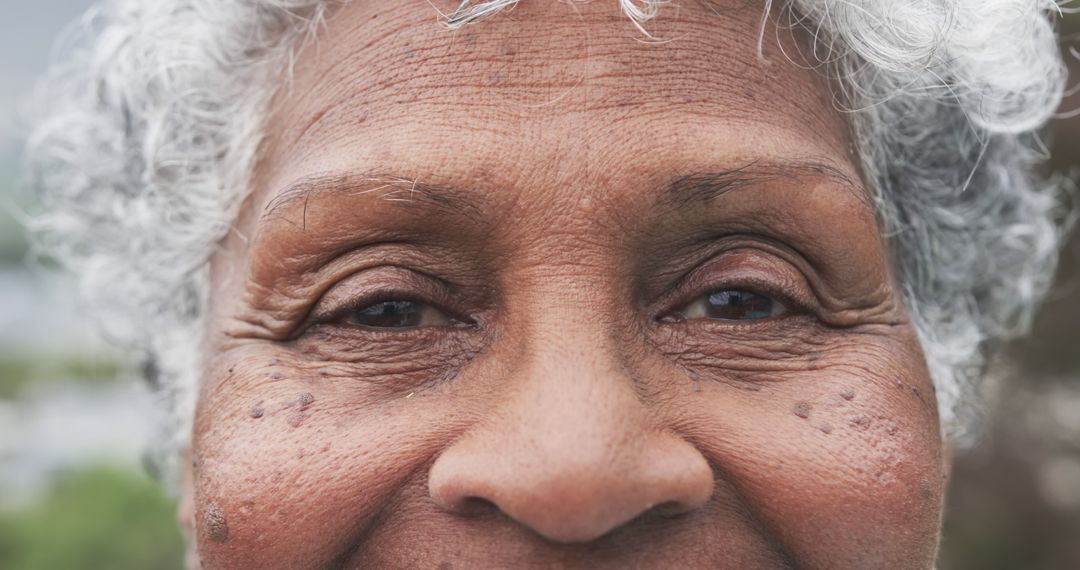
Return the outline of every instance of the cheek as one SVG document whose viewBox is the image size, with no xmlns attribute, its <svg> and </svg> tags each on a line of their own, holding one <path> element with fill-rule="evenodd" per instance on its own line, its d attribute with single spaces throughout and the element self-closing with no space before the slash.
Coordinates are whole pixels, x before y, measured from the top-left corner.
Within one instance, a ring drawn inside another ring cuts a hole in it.
<svg viewBox="0 0 1080 570">
<path fill-rule="evenodd" d="M 929 567 L 936 551 L 944 478 L 939 425 L 931 386 L 920 353 L 910 345 L 866 343 L 835 351 L 814 351 L 813 362 L 783 370 L 753 374 L 753 389 L 731 389 L 734 384 L 701 383 L 702 397 L 694 407 L 704 429 L 695 435 L 722 477 L 729 480 L 796 560 L 811 562 L 810 567 Z"/>
<path fill-rule="evenodd" d="M 424 418 L 442 417 L 429 408 L 432 400 L 427 393 L 405 394 L 395 401 L 383 402 L 376 411 L 365 405 L 356 380 L 263 351 L 252 351 L 240 358 L 222 359 L 209 373 L 217 387 L 204 395 L 197 411 L 193 463 L 196 510 L 196 534 L 200 555 L 207 567 L 272 567 L 305 568 L 326 567 L 359 538 L 396 490 L 426 463 L 439 445 L 433 435 L 441 431 Z"/>
</svg>

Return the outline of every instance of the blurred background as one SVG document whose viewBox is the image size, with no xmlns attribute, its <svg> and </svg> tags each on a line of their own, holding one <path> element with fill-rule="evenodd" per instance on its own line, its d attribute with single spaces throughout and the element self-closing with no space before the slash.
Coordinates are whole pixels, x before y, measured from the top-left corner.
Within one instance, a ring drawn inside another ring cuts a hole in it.
<svg viewBox="0 0 1080 570">
<path fill-rule="evenodd" d="M 95 338 L 62 276 L 28 265 L 18 210 L 29 205 L 19 190 L 20 138 L 19 103 L 30 96 L 35 76 L 46 66 L 55 37 L 90 5 L 90 0 L 50 0 L 33 2 L 6 0 L 0 25 L 0 213 L 0 569 L 181 569 L 182 543 L 174 512 L 175 504 L 146 473 L 142 456 L 144 442 L 151 432 L 151 397 L 114 351 Z M 993 369 L 983 395 L 987 402 L 985 431 L 976 447 L 957 455 L 947 508 L 940 564 L 942 570 L 1080 569 L 1080 238 L 1075 237 L 1064 258 L 1056 289 L 1040 316 L 1033 337 L 1009 347 Z M 1063 173 L 1080 167 L 1080 95 L 1071 94 L 1062 114 L 1053 138 L 1053 168 Z M 1080 14 L 1064 16 L 1062 28 L 1074 84 L 1080 84 Z"/>
</svg>

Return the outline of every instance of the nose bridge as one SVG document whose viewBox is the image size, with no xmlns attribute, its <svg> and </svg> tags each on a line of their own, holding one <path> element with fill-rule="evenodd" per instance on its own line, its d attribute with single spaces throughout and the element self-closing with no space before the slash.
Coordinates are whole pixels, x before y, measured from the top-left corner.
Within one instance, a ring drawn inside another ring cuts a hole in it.
<svg viewBox="0 0 1080 570">
<path fill-rule="evenodd" d="M 559 335 L 546 335 L 549 339 L 526 350 L 511 382 L 515 385 L 501 412 L 503 429 L 522 444 L 526 444 L 548 461 L 595 463 L 608 466 L 627 459 L 626 446 L 637 433 L 648 429 L 647 409 L 637 397 L 632 374 L 617 353 L 618 349 L 610 339 L 599 340 L 593 327 L 577 325 L 564 328 Z"/>
<path fill-rule="evenodd" d="M 636 397 L 632 364 L 626 359 L 616 320 L 612 316 L 610 296 L 604 288 L 592 288 L 578 275 L 539 274 L 531 279 L 535 298 L 543 301 L 515 312 L 520 341 L 514 359 L 507 368 L 508 377 L 500 379 L 510 386 L 510 396 L 504 403 L 502 412 L 513 418 L 513 427 L 524 437 L 540 428 L 551 434 L 567 432 L 580 445 L 599 442 L 625 433 L 635 414 L 644 414 L 646 410 Z"/>
<path fill-rule="evenodd" d="M 438 458 L 428 478 L 434 500 L 452 510 L 473 498 L 490 502 L 514 520 L 553 540 L 574 542 L 595 539 L 661 503 L 677 511 L 697 508 L 711 496 L 712 475 L 707 463 L 694 447 L 655 424 L 645 403 L 638 398 L 632 374 L 613 339 L 596 320 L 585 320 L 561 327 L 559 335 L 547 330 L 521 352 L 516 364 L 508 367 L 510 388 L 488 420 L 475 427 Z"/>
</svg>

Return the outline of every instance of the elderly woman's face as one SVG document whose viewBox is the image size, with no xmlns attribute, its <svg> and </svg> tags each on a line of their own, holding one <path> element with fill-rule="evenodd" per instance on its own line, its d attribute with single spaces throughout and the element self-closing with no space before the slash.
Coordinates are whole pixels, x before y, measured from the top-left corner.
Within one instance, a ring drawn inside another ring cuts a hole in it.
<svg viewBox="0 0 1080 570">
<path fill-rule="evenodd" d="M 767 28 L 764 59 L 758 57 L 759 3 L 683 2 L 650 26 L 667 43 L 646 42 L 611 2 L 529 2 L 505 15 L 453 32 L 439 26 L 428 1 L 355 2 L 335 15 L 295 66 L 294 81 L 274 102 L 252 196 L 213 264 L 212 314 L 192 451 L 191 496 L 198 553 L 206 567 L 261 568 L 564 568 L 927 568 L 936 549 L 944 471 L 934 393 L 912 325 L 902 308 L 874 214 L 852 156 L 845 121 L 817 72 L 790 63 Z M 800 47 L 782 32 L 781 43 L 794 58 Z"/>
</svg>

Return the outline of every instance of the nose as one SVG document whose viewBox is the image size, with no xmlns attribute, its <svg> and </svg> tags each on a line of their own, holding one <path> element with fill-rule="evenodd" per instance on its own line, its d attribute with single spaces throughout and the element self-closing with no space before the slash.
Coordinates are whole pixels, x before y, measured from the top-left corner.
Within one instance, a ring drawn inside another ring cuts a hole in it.
<svg viewBox="0 0 1080 570">
<path fill-rule="evenodd" d="M 549 540 L 566 543 L 587 542 L 604 535 L 654 509 L 668 514 L 689 512 L 704 505 L 712 495 L 714 482 L 711 468 L 698 449 L 672 431 L 658 425 L 635 390 L 632 378 L 621 371 L 614 358 L 557 349 L 526 359 L 511 381 L 513 389 L 486 421 L 475 426 L 439 456 L 429 473 L 429 492 L 434 501 L 451 512 L 468 512 L 478 503 L 492 505 L 511 518 Z"/>
</svg>

